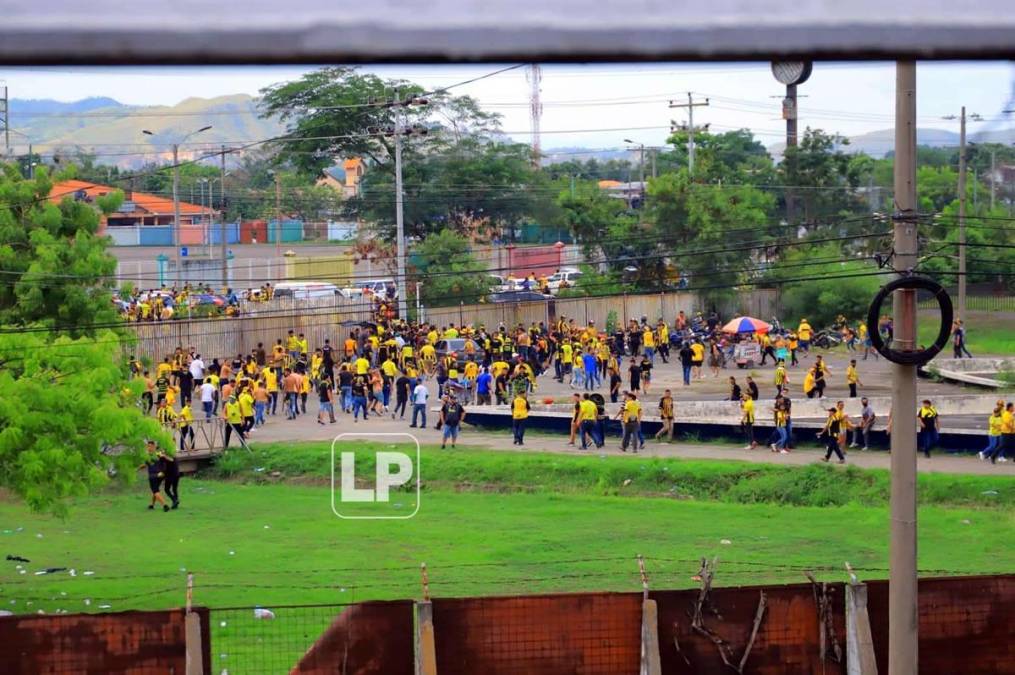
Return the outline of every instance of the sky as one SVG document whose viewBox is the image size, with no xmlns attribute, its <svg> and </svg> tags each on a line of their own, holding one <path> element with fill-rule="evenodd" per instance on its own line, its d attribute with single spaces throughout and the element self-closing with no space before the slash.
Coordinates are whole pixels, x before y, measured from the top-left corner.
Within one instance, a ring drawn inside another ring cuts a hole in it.
<svg viewBox="0 0 1015 675">
<path fill-rule="evenodd" d="M 542 146 L 545 151 L 565 147 L 620 148 L 634 144 L 663 145 L 671 122 L 686 122 L 686 109 L 669 109 L 669 100 L 686 101 L 690 91 L 697 102 L 709 98 L 709 106 L 695 109 L 695 125 L 710 123 L 713 133 L 747 127 L 767 146 L 779 143 L 786 133 L 780 110 L 784 87 L 773 78 L 768 63 L 725 63 L 713 64 L 662 63 L 656 64 L 554 64 L 542 66 Z M 112 67 L 0 68 L 0 81 L 8 85 L 10 98 L 50 98 L 69 102 L 90 96 L 106 96 L 134 105 L 173 105 L 189 97 L 210 97 L 240 93 L 255 94 L 266 85 L 296 78 L 314 67 L 263 66 L 259 67 Z M 850 136 L 892 127 L 894 104 L 894 64 L 881 62 L 854 63 L 816 63 L 811 78 L 799 87 L 800 129 L 809 126 Z M 958 131 L 958 121 L 940 118 L 958 114 L 961 106 L 984 117 L 984 123 L 969 123 L 969 132 L 1007 127 L 1015 121 L 1001 110 L 1015 105 L 1012 100 L 1015 69 L 1010 62 L 928 62 L 918 64 L 918 126 Z M 521 68 L 453 88 L 453 92 L 475 96 L 486 109 L 503 114 L 502 129 L 520 142 L 530 142 L 528 68 Z M 504 68 L 495 64 L 472 65 L 366 66 L 362 69 L 387 77 L 408 79 L 430 88 L 445 87 Z"/>
</svg>

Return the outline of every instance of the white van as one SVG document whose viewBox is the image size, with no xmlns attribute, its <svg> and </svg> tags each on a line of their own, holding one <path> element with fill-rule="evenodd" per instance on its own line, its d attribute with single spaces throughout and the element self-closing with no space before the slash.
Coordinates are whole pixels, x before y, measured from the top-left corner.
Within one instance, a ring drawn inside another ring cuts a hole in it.
<svg viewBox="0 0 1015 675">
<path fill-rule="evenodd" d="M 576 268 L 564 268 L 547 278 L 547 285 L 551 292 L 555 294 L 562 286 L 566 288 L 573 288 L 582 275 L 582 272 Z"/>
<path fill-rule="evenodd" d="M 300 300 L 323 298 L 330 298 L 334 299 L 341 296 L 339 288 L 334 284 L 326 282 L 306 282 L 295 281 L 291 282 L 283 282 L 276 285 L 274 292 L 274 297 L 281 298 L 292 298 Z"/>
</svg>

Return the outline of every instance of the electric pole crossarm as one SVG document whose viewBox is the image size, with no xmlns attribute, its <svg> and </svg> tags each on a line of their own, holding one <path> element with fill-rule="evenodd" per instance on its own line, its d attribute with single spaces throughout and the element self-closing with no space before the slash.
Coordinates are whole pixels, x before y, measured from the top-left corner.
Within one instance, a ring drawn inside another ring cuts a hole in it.
<svg viewBox="0 0 1015 675">
<path fill-rule="evenodd" d="M 695 149 L 694 136 L 696 129 L 694 125 L 694 120 L 693 113 L 695 107 L 702 107 L 709 106 L 709 99 L 707 98 L 702 101 L 694 101 L 692 92 L 687 92 L 687 103 L 676 103 L 670 100 L 669 105 L 670 108 L 687 108 L 688 112 L 688 120 L 687 129 L 689 134 L 688 141 L 688 170 L 692 175 L 694 169 Z"/>
</svg>

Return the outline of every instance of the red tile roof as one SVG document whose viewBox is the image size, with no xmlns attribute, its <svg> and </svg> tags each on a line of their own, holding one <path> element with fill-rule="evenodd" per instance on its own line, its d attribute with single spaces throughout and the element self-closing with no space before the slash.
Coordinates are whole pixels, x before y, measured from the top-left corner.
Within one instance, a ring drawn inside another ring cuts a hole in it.
<svg viewBox="0 0 1015 675">
<path fill-rule="evenodd" d="M 73 198 L 76 193 L 84 191 L 87 196 L 93 198 L 107 194 L 119 188 L 77 180 L 66 180 L 55 183 L 48 198 L 51 202 L 58 203 L 68 197 Z M 138 211 L 143 211 L 150 215 L 174 215 L 173 200 L 145 193 L 125 191 L 126 200 L 132 202 L 138 207 Z M 179 204 L 181 215 L 199 215 L 207 212 L 207 208 L 180 200 Z"/>
</svg>

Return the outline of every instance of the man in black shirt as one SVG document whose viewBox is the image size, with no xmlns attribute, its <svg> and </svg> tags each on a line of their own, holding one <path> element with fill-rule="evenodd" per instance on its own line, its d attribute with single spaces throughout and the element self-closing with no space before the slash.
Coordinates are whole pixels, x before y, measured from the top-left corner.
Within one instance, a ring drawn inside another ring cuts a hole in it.
<svg viewBox="0 0 1015 675">
<path fill-rule="evenodd" d="M 458 436 L 461 422 L 464 420 L 466 413 L 463 407 L 458 401 L 454 394 L 449 394 L 440 411 L 440 421 L 443 428 L 443 432 L 441 448 L 444 449 L 449 437 L 451 441 L 451 447 L 455 448 L 456 443 Z"/>
<path fill-rule="evenodd" d="M 746 385 L 751 396 L 753 400 L 758 401 L 760 397 L 758 387 L 751 376 L 746 376 Z"/>
<path fill-rule="evenodd" d="M 263 346 L 263 343 L 258 342 L 254 353 L 255 361 L 258 366 L 263 368 L 266 364 L 266 352 Z"/>
<path fill-rule="evenodd" d="M 734 401 L 742 401 L 742 391 L 740 385 L 736 382 L 735 378 L 731 376 L 729 379 L 730 389 L 730 393 L 729 400 Z"/>
<path fill-rule="evenodd" d="M 693 364 L 693 352 L 687 342 L 683 342 L 678 354 L 681 362 L 683 377 L 683 382 L 684 386 L 690 386 L 691 371 Z"/>
<path fill-rule="evenodd" d="M 163 463 L 165 477 L 164 487 L 166 496 L 170 498 L 172 502 L 172 509 L 176 510 L 179 506 L 179 498 L 178 489 L 180 477 L 180 473 L 178 464 L 175 458 L 164 453 L 160 453 L 160 457 Z"/>
<path fill-rule="evenodd" d="M 165 475 L 165 466 L 161 454 L 157 451 L 155 441 L 147 441 L 147 456 L 144 464 L 139 468 L 146 468 L 151 492 L 151 499 L 148 509 L 153 510 L 156 502 L 161 503 L 163 507 L 163 511 L 167 512 L 171 509 L 166 503 L 160 492 L 160 487 Z"/>
<path fill-rule="evenodd" d="M 160 403 L 166 399 L 166 394 L 170 385 L 170 381 L 168 377 L 164 375 L 161 375 L 155 381 L 155 386 L 157 395 L 156 398 L 156 403 Z"/>
<path fill-rule="evenodd" d="M 342 397 L 341 404 L 343 412 L 351 412 L 352 408 L 352 385 L 354 376 L 348 367 L 343 367 L 339 373 L 339 384 Z"/>
<path fill-rule="evenodd" d="M 630 387 L 631 391 L 640 391 L 641 375 L 641 367 L 632 357 L 629 367 L 629 371 Z M 632 353 L 636 352 L 632 345 Z"/>
<path fill-rule="evenodd" d="M 404 419 L 407 402 L 409 397 L 410 383 L 410 379 L 403 373 L 396 381 L 395 385 L 396 393 L 396 404 L 392 412 L 392 420 L 398 414 L 400 419 Z"/>
<path fill-rule="evenodd" d="M 336 420 L 334 415 L 333 396 L 332 384 L 330 379 L 326 377 L 318 384 L 317 388 L 319 399 L 319 411 L 317 420 L 319 424 L 324 424 L 322 417 L 327 412 L 331 424 L 335 424 Z"/>
</svg>

